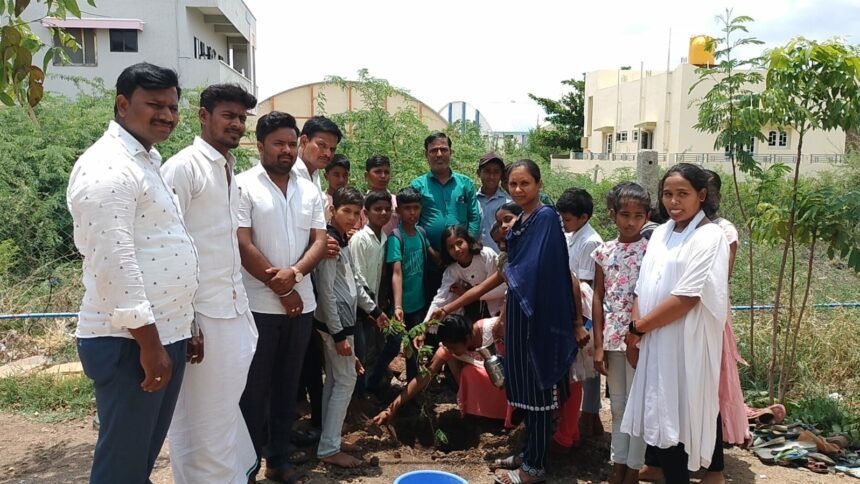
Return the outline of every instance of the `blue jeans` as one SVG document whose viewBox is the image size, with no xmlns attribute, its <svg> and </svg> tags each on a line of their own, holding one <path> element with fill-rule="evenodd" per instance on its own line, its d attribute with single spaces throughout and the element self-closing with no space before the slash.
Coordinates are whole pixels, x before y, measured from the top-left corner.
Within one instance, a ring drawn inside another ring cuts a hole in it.
<svg viewBox="0 0 860 484">
<path fill-rule="evenodd" d="M 402 339 L 401 335 L 391 336 L 386 337 L 385 345 L 375 365 L 366 382 L 367 389 L 372 391 L 378 389 L 386 375 L 388 366 L 391 362 L 399 353 L 401 349 Z M 411 329 L 422 322 L 427 312 L 426 308 L 421 309 L 404 315 L 404 324 L 407 330 Z M 407 381 L 413 379 L 418 375 L 417 359 L 414 354 L 413 357 L 406 359 Z"/>
<path fill-rule="evenodd" d="M 186 340 L 170 344 L 164 347 L 173 364 L 172 378 L 165 387 L 157 392 L 146 392 L 139 387 L 144 378 L 144 372 L 140 362 L 140 348 L 134 339 L 118 337 L 78 338 L 77 348 L 85 374 L 94 382 L 97 409 L 100 422 L 99 434 L 95 449 L 90 480 L 91 484 L 111 483 L 146 484 L 162 446 L 169 428 L 185 370 Z"/>
<path fill-rule="evenodd" d="M 355 356 L 342 356 L 337 353 L 335 340 L 328 333 L 319 332 L 323 345 L 323 350 L 325 362 L 325 380 L 322 401 L 322 416 L 323 420 L 322 431 L 317 452 L 317 458 L 325 458 L 339 453 L 341 446 L 341 434 L 347 411 L 356 382 Z M 347 340 L 353 347 L 354 340 L 353 336 L 348 336 Z"/>
</svg>

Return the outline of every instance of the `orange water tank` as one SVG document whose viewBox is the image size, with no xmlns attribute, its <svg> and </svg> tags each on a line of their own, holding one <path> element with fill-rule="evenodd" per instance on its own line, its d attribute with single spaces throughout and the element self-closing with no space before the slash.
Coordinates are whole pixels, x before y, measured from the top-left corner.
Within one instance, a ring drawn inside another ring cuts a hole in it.
<svg viewBox="0 0 860 484">
<path fill-rule="evenodd" d="M 711 66 L 715 64 L 714 55 L 713 50 L 708 51 L 708 44 L 713 44 L 713 38 L 705 35 L 699 35 L 691 37 L 689 47 L 689 63 L 700 67 L 707 66 Z M 712 45 L 712 49 L 714 49 L 715 45 Z"/>
</svg>

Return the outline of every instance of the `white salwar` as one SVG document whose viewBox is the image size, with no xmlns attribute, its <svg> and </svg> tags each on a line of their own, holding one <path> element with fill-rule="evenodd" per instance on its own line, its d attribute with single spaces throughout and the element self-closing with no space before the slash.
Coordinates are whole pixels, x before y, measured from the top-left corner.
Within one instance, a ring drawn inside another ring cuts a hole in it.
<svg viewBox="0 0 860 484">
<path fill-rule="evenodd" d="M 256 467 L 257 457 L 245 421 L 237 405 L 245 387 L 249 368 L 255 352 L 258 333 L 250 310 L 234 318 L 211 318 L 196 312 L 195 318 L 204 337 L 204 358 L 199 364 L 187 365 L 168 436 L 173 474 L 175 484 L 192 484 L 206 482 L 232 484 L 247 484 L 249 473 Z"/>
<path fill-rule="evenodd" d="M 621 432 L 643 438 L 650 445 L 665 449 L 682 443 L 688 456 L 688 469 L 694 471 L 710 465 L 715 446 L 719 400 L 718 393 L 723 331 L 727 313 L 729 248 L 722 229 L 714 223 L 698 227 L 705 214 L 700 211 L 682 233 L 674 233 L 675 223 L 671 221 L 657 228 L 650 239 L 635 290 L 640 315 L 644 316 L 671 295 L 701 298 L 699 302 L 681 318 L 644 335 L 640 343 L 640 355 L 621 426 Z"/>
</svg>

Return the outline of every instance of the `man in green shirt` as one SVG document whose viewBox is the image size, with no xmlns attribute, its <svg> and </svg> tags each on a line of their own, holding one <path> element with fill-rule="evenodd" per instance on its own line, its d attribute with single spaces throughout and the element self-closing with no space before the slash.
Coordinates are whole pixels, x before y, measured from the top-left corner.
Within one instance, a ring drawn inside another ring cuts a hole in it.
<svg viewBox="0 0 860 484">
<path fill-rule="evenodd" d="M 426 232 L 430 246 L 438 252 L 444 250 L 442 238 L 445 227 L 452 225 L 460 225 L 466 228 L 473 237 L 480 239 L 480 227 L 481 217 L 474 184 L 469 177 L 452 171 L 450 167 L 451 155 L 451 140 L 445 133 L 437 132 L 428 136 L 424 141 L 425 155 L 430 171 L 412 181 L 410 185 L 422 194 L 422 208 L 419 224 Z M 425 289 L 428 294 L 434 294 L 441 284 L 442 268 L 428 267 L 425 276 L 426 280 Z"/>
<path fill-rule="evenodd" d="M 438 253 L 442 248 L 442 233 L 447 226 L 458 225 L 465 227 L 476 239 L 480 238 L 480 213 L 474 185 L 470 178 L 460 173 L 454 172 L 450 169 L 451 153 L 451 141 L 446 134 L 439 132 L 430 135 L 424 140 L 425 154 L 430 171 L 412 181 L 410 185 L 422 194 L 422 210 L 419 223 L 426 231 L 430 244 Z"/>
</svg>

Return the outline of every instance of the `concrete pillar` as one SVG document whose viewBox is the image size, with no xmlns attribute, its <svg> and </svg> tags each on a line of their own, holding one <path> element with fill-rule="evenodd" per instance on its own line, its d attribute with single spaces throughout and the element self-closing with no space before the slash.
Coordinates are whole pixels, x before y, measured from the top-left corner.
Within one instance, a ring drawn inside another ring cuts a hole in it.
<svg viewBox="0 0 860 484">
<path fill-rule="evenodd" d="M 656 150 L 642 150 L 638 152 L 636 173 L 637 175 L 637 183 L 644 187 L 649 193 L 653 203 L 657 203 L 659 200 L 657 193 L 659 181 L 659 174 L 658 155 Z"/>
</svg>

